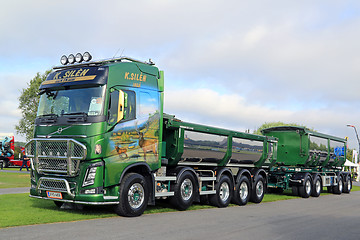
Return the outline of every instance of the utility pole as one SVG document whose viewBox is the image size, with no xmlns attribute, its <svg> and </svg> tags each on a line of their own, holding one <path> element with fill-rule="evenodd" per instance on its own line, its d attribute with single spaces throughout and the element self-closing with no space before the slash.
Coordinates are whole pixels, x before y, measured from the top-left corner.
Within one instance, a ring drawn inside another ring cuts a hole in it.
<svg viewBox="0 0 360 240">
<path fill-rule="evenodd" d="M 360 163 L 360 142 L 356 127 L 353 125 L 348 124 L 347 126 L 349 127 L 353 127 L 355 131 L 359 146 L 358 157 L 358 163 Z"/>
</svg>

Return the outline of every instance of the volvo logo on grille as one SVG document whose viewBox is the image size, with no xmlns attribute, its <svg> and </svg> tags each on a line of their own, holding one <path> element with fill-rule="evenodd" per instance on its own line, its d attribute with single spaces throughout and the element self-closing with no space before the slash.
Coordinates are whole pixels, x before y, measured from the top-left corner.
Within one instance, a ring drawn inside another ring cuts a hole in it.
<svg viewBox="0 0 360 240">
<path fill-rule="evenodd" d="M 46 136 L 46 138 L 50 138 L 52 135 L 56 134 L 60 134 L 65 130 L 73 126 L 69 126 L 64 128 L 60 127 L 58 128 L 57 131 L 51 133 Z"/>
</svg>

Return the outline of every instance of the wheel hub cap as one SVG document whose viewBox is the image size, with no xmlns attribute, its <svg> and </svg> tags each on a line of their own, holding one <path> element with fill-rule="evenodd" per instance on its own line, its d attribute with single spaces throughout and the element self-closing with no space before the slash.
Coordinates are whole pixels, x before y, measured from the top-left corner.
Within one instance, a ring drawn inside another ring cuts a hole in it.
<svg viewBox="0 0 360 240">
<path fill-rule="evenodd" d="M 134 209 L 138 208 L 143 204 L 144 200 L 144 190 L 143 186 L 139 183 L 135 183 L 129 188 L 128 195 L 128 200 L 130 207 Z"/>
</svg>

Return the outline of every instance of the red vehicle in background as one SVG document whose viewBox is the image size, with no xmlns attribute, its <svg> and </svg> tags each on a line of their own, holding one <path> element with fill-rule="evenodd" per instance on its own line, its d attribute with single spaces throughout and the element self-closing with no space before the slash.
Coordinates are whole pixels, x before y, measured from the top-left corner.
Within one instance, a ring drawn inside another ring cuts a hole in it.
<svg viewBox="0 0 360 240">
<path fill-rule="evenodd" d="M 15 151 L 14 142 L 14 135 L 12 134 L 8 134 L 0 133 L 0 161 L 2 161 L 4 166 L 5 167 L 9 167 L 7 166 L 12 165 L 12 161 L 14 161 L 14 149 Z"/>
<path fill-rule="evenodd" d="M 9 166 L 20 166 L 21 168 L 23 161 L 22 159 L 14 160 L 14 157 L 12 157 L 13 159 L 9 161 Z M 25 149 L 24 147 L 20 147 L 23 157 L 25 153 Z M 31 164 L 30 161 L 27 161 L 27 165 L 29 168 Z"/>
</svg>

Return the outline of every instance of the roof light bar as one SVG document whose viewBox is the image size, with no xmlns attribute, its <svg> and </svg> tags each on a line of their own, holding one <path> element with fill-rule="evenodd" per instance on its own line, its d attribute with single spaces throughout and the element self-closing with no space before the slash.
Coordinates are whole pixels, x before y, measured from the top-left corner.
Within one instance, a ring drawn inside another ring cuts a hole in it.
<svg viewBox="0 0 360 240">
<path fill-rule="evenodd" d="M 85 52 L 84 54 L 78 53 L 74 56 L 75 55 L 71 54 L 67 57 L 66 55 L 63 55 L 60 60 L 60 62 L 62 65 L 73 64 L 76 62 L 76 63 L 80 63 L 84 61 L 87 62 L 91 60 L 92 58 L 92 57 L 89 52 Z"/>
</svg>

